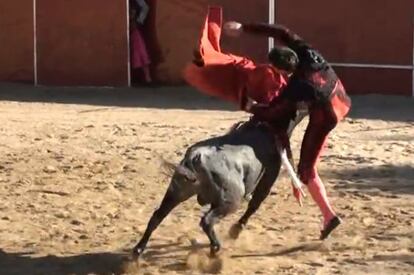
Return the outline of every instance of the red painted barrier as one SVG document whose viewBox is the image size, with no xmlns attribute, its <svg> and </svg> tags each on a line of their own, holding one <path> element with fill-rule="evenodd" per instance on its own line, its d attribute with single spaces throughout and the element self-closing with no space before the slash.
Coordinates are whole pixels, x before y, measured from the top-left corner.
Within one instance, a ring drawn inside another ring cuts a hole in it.
<svg viewBox="0 0 414 275">
<path fill-rule="evenodd" d="M 23 82 L 34 83 L 34 64 L 33 17 L 33 0 L 21 0 L 17 1 L 0 1 L 0 80 L 14 82 Z"/>
<path fill-rule="evenodd" d="M 348 63 L 381 64 L 412 65 L 413 43 L 413 21 L 414 1 L 408 0 L 391 1 L 387 0 L 367 1 L 354 0 L 342 1 L 318 0 L 313 1 L 291 0 L 276 0 L 276 18 L 277 22 L 285 24 L 319 49 L 330 62 Z M 411 95 L 412 79 L 410 70 L 378 69 L 337 68 L 339 75 L 343 78 L 347 89 L 352 93 L 364 93 L 377 92 L 389 94 Z"/>
<path fill-rule="evenodd" d="M 42 0 L 37 2 L 38 79 L 39 84 L 54 85 L 128 85 L 128 73 L 127 14 L 126 1 L 100 0 L 73 0 L 69 1 L 55 0 Z"/>
</svg>

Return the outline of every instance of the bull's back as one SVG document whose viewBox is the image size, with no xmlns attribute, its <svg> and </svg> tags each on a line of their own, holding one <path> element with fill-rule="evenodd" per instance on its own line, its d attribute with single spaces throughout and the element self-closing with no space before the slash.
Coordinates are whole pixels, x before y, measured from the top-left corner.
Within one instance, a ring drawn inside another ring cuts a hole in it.
<svg viewBox="0 0 414 275">
<path fill-rule="evenodd" d="M 207 139 L 199 142 L 190 147 L 187 151 L 187 155 L 195 150 L 212 150 L 210 149 L 200 149 L 203 148 L 214 148 L 214 150 L 222 150 L 223 148 L 234 153 L 241 153 L 245 154 L 250 150 L 259 161 L 264 163 L 273 161 L 277 161 L 278 155 L 276 152 L 273 136 L 269 132 L 264 129 L 256 127 L 249 129 L 234 131 L 225 135 L 220 136 Z"/>
<path fill-rule="evenodd" d="M 226 179 L 221 184 L 226 184 L 243 185 L 243 192 L 247 194 L 251 193 L 254 189 L 266 166 L 276 166 L 280 159 L 274 147 L 273 137 L 263 129 L 252 128 L 251 130 L 237 131 L 221 136 L 212 138 L 196 143 L 187 150 L 183 163 L 194 171 L 203 171 L 203 178 L 207 182 L 214 177 Z"/>
</svg>

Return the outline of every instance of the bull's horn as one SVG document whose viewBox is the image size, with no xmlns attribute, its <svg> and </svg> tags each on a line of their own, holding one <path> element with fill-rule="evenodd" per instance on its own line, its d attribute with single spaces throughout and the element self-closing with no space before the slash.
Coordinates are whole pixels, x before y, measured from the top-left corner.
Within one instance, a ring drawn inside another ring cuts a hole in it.
<svg viewBox="0 0 414 275">
<path fill-rule="evenodd" d="M 303 197 L 307 197 L 306 196 L 303 190 L 303 184 L 296 173 L 289 160 L 285 149 L 280 149 L 282 150 L 279 150 L 281 158 L 281 160 L 284 166 L 287 170 L 291 178 L 294 185 L 301 193 Z"/>
</svg>

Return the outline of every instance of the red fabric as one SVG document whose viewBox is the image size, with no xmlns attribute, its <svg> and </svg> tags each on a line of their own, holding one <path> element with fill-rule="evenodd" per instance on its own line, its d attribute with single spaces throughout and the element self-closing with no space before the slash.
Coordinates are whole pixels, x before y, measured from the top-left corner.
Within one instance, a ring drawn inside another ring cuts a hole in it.
<svg viewBox="0 0 414 275">
<path fill-rule="evenodd" d="M 131 42 L 131 65 L 134 69 L 143 67 L 148 65 L 151 63 L 148 54 L 144 39 L 143 38 L 139 29 L 134 27 L 131 31 L 131 38 L 130 36 Z"/>
<path fill-rule="evenodd" d="M 199 67 L 194 64 L 189 64 L 184 71 L 184 77 L 187 82 L 201 91 L 206 94 L 218 97 L 224 100 L 239 104 L 244 97 L 248 96 L 260 103 L 269 103 L 273 98 L 279 94 L 280 89 L 286 85 L 283 75 L 270 65 L 266 64 L 257 65 L 251 60 L 245 57 L 238 56 L 221 52 L 220 42 L 222 21 L 222 7 L 209 7 L 208 12 L 199 42 L 199 50 L 204 62 L 204 66 Z"/>
<path fill-rule="evenodd" d="M 331 101 L 332 108 L 336 116 L 338 122 L 342 120 L 348 113 L 349 112 L 351 103 L 345 93 L 345 90 L 340 80 L 338 80 L 334 89 L 332 99 L 331 97 L 330 103 Z"/>
</svg>

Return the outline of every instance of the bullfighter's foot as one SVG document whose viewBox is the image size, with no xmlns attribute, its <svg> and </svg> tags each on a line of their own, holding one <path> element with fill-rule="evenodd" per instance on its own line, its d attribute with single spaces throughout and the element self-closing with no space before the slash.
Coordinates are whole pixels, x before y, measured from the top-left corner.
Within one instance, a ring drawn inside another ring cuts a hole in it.
<svg viewBox="0 0 414 275">
<path fill-rule="evenodd" d="M 325 239 L 329 236 L 332 231 L 342 223 L 341 219 L 339 217 L 335 216 L 335 217 L 331 219 L 323 230 L 321 230 L 320 240 L 324 240 Z"/>
</svg>

